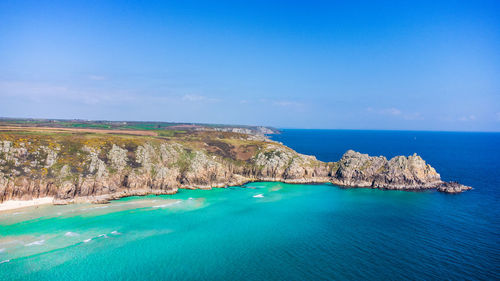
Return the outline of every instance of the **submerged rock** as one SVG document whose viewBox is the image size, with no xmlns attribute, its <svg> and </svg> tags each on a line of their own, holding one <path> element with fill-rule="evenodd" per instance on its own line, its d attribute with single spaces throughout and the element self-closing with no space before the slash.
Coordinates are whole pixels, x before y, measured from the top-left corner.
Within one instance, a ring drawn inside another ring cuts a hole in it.
<svg viewBox="0 0 500 281">
<path fill-rule="evenodd" d="M 472 187 L 467 186 L 460 184 L 457 182 L 444 182 L 436 188 L 438 189 L 436 190 L 446 193 L 458 193 L 472 189 Z"/>
</svg>

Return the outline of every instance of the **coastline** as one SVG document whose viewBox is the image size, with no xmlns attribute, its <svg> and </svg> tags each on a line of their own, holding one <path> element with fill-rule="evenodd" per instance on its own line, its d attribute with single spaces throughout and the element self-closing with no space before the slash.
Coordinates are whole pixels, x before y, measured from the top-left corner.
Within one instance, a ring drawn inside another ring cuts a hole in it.
<svg viewBox="0 0 500 281">
<path fill-rule="evenodd" d="M 178 189 L 195 190 L 193 189 L 206 190 L 210 190 L 216 188 L 224 188 L 236 186 L 243 186 L 249 183 L 256 182 L 278 182 L 292 184 L 319 184 L 330 183 L 332 182 L 326 179 L 310 180 L 299 179 L 281 180 L 277 180 L 270 178 L 260 180 L 256 179 L 248 179 L 238 182 L 207 186 L 202 185 L 186 186 L 182 186 L 179 188 L 165 190 L 157 189 L 143 189 L 122 191 L 109 194 L 105 194 L 97 196 L 83 196 L 70 199 L 59 199 L 52 197 L 44 197 L 27 200 L 8 200 L 0 203 L 0 212 L 8 211 L 22 208 L 49 204 L 54 205 L 63 205 L 83 203 L 100 204 L 106 204 L 113 200 L 118 200 L 122 198 L 136 196 L 159 195 L 172 195 L 177 193 Z"/>
<path fill-rule="evenodd" d="M 232 183 L 207 186 L 202 185 L 184 186 L 177 188 L 165 190 L 157 189 L 147 189 L 129 190 L 95 196 L 83 196 L 70 199 L 59 199 L 52 197 L 46 197 L 36 198 L 29 200 L 8 200 L 0 203 L 0 212 L 8 211 L 22 208 L 49 204 L 54 205 L 63 205 L 84 203 L 99 204 L 106 204 L 113 200 L 118 200 L 122 198 L 136 196 L 159 195 L 172 195 L 177 193 L 179 189 L 194 190 L 194 189 L 205 190 L 210 190 L 216 188 L 224 188 L 238 186 L 244 187 L 246 184 L 254 182 L 277 182 L 291 184 L 307 184 L 309 185 L 330 183 L 340 188 L 367 188 L 385 190 L 419 191 L 428 190 L 434 190 L 439 191 L 439 184 L 447 183 L 441 182 L 434 185 L 429 185 L 425 187 L 417 188 L 391 188 L 377 187 L 358 185 L 344 185 L 327 178 L 297 179 L 282 179 L 278 180 L 271 178 L 264 178 L 260 179 L 247 179 Z M 440 191 L 447 193 L 456 193 L 454 192 Z"/>
</svg>

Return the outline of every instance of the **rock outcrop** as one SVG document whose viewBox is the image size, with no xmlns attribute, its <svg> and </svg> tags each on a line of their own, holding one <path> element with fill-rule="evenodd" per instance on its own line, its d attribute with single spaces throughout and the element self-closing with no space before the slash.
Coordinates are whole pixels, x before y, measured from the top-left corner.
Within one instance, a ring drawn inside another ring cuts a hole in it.
<svg viewBox="0 0 500 281">
<path fill-rule="evenodd" d="M 470 189 L 457 183 L 444 183 L 436 171 L 417 155 L 407 157 L 399 156 L 389 160 L 384 157 L 373 157 L 349 150 L 338 162 L 321 162 L 314 157 L 300 154 L 287 147 L 272 141 L 258 141 L 236 133 L 229 138 L 210 139 L 170 140 L 160 138 L 86 135 L 70 136 L 35 135 L 26 137 L 13 134 L 0 134 L 0 174 L 0 202 L 13 199 L 27 200 L 47 196 L 54 197 L 57 204 L 86 201 L 101 202 L 126 196 L 152 194 L 173 194 L 180 188 L 208 188 L 240 185 L 250 181 L 279 181 L 291 183 L 310 183 L 331 182 L 341 186 L 413 190 L 435 188 L 441 192 L 455 193 Z"/>
<path fill-rule="evenodd" d="M 435 169 L 428 164 L 419 156 L 415 154 L 407 157 L 403 156 L 397 156 L 389 160 L 382 156 L 375 157 L 349 150 L 343 156 L 336 164 L 338 168 L 335 173 L 331 178 L 331 182 L 338 185 L 352 187 L 365 187 L 385 189 L 411 190 L 434 189 L 447 193 L 459 193 L 473 188 L 462 185 L 456 182 L 443 182 Z"/>
<path fill-rule="evenodd" d="M 338 163 L 338 168 L 335 174 L 332 178 L 332 182 L 339 185 L 391 189 L 418 189 L 435 188 L 442 184 L 439 174 L 419 156 L 415 154 L 407 157 L 402 156 L 398 156 L 388 160 L 384 156 L 375 157 L 350 150 L 346 152 Z"/>
<path fill-rule="evenodd" d="M 458 193 L 472 189 L 472 187 L 462 185 L 456 182 L 444 182 L 436 188 L 438 189 L 436 190 L 446 193 Z"/>
</svg>

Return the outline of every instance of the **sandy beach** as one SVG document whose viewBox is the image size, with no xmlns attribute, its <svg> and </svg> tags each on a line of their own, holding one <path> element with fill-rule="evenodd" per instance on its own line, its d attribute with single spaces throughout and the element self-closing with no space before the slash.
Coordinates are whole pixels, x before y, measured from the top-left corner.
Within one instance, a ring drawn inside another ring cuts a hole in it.
<svg viewBox="0 0 500 281">
<path fill-rule="evenodd" d="M 2 203 L 0 203 L 0 211 L 4 211 L 21 208 L 26 207 L 34 206 L 37 205 L 50 204 L 52 203 L 54 198 L 52 197 L 44 197 L 42 198 L 38 198 L 30 200 L 8 200 Z"/>
</svg>

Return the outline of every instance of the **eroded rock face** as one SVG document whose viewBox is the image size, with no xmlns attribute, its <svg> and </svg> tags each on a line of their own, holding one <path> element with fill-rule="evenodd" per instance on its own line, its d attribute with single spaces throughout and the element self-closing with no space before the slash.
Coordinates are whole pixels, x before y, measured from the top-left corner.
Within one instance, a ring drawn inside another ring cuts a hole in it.
<svg viewBox="0 0 500 281">
<path fill-rule="evenodd" d="M 36 145 L 26 140 L 14 142 L 0 140 L 0 202 L 12 199 L 28 199 L 49 196 L 55 197 L 58 203 L 77 202 L 86 198 L 91 201 L 100 202 L 125 196 L 151 194 L 171 194 L 176 192 L 178 188 L 208 188 L 242 184 L 249 181 L 278 181 L 294 183 L 332 182 L 339 185 L 391 189 L 419 189 L 436 188 L 440 191 L 450 193 L 462 192 L 471 188 L 455 183 L 443 183 L 438 173 L 420 157 L 416 155 L 406 157 L 400 156 L 388 160 L 384 157 L 373 157 L 350 150 L 346 152 L 340 161 L 328 163 L 318 161 L 315 157 L 300 154 L 278 143 L 266 142 L 252 145 L 259 148 L 251 151 L 254 155 L 243 160 L 235 156 L 231 158 L 232 153 L 213 153 L 199 146 L 186 146 L 186 144 L 156 140 L 139 143 L 111 143 L 106 140 L 98 140 L 80 145 L 71 142 Z M 232 145 L 227 144 L 228 149 L 232 149 Z"/>
<path fill-rule="evenodd" d="M 462 191 L 471 189 L 462 185 L 454 183 L 446 183 L 442 181 L 439 174 L 419 156 L 415 154 L 407 157 L 403 156 L 397 156 L 389 160 L 382 156 L 375 157 L 350 150 L 346 152 L 338 163 L 338 168 L 332 178 L 332 182 L 336 184 L 346 186 L 365 187 L 389 189 L 414 190 L 436 188 L 440 191 L 447 192 L 446 190 L 458 190 Z"/>
<path fill-rule="evenodd" d="M 348 186 L 368 187 L 394 189 L 414 189 L 431 188 L 435 187 L 441 182 L 440 176 L 431 166 L 426 164 L 419 156 L 415 155 L 407 157 L 401 156 L 395 157 L 388 161 L 384 156 L 375 157 L 350 150 L 344 154 L 339 162 L 339 167 L 334 177 L 337 184 Z"/>
<path fill-rule="evenodd" d="M 304 155 L 296 152 L 287 147 L 276 144 L 269 144 L 252 158 L 252 163 L 255 169 L 253 176 L 290 182 L 322 182 L 329 181 L 328 178 L 331 164 L 319 161 L 313 156 Z"/>
</svg>

